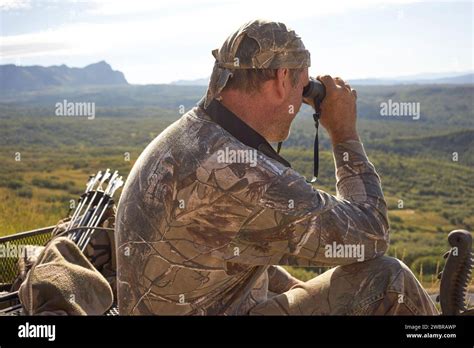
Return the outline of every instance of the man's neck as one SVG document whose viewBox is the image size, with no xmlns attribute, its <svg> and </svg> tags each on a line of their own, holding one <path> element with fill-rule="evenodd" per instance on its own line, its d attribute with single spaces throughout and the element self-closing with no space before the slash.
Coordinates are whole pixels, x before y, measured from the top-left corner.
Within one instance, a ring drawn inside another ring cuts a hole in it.
<svg viewBox="0 0 474 348">
<path fill-rule="evenodd" d="M 265 109 L 264 105 L 255 101 L 258 98 L 250 98 L 246 95 L 241 94 L 238 96 L 233 93 L 231 94 L 227 94 L 219 101 L 223 105 L 240 119 L 253 129 L 268 141 L 269 141 L 268 130 L 269 132 L 269 125 L 265 123 L 266 116 L 268 116 L 270 111 Z"/>
<path fill-rule="evenodd" d="M 278 154 L 272 146 L 267 142 L 265 138 L 236 115 L 230 110 L 217 100 L 212 100 L 208 106 L 204 110 L 204 102 L 202 99 L 200 106 L 209 117 L 239 141 L 248 146 L 260 151 L 269 157 L 272 158 L 287 167 L 291 167 L 291 164 Z"/>
</svg>

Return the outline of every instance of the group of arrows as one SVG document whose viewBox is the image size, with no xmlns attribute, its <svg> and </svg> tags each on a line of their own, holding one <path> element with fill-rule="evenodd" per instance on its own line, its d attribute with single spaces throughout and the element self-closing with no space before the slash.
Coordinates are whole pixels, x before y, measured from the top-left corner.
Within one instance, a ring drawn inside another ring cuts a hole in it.
<svg viewBox="0 0 474 348">
<path fill-rule="evenodd" d="M 100 171 L 95 175 L 91 175 L 86 185 L 86 189 L 80 198 L 77 206 L 72 215 L 66 231 L 69 239 L 75 242 L 83 252 L 90 241 L 93 234 L 98 228 L 103 221 L 104 215 L 108 209 L 112 207 L 114 203 L 113 198 L 114 193 L 122 186 L 124 182 L 121 175 L 119 176 L 118 171 L 112 172 L 108 169 L 104 172 Z"/>
</svg>

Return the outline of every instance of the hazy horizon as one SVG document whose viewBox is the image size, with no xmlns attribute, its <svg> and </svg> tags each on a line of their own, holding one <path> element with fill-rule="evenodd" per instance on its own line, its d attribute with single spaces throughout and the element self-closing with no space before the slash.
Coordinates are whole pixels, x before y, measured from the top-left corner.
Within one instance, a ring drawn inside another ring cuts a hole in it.
<svg viewBox="0 0 474 348">
<path fill-rule="evenodd" d="M 401 83 L 405 80 L 410 81 L 414 79 L 424 80 L 439 79 L 451 77 L 462 76 L 469 74 L 474 74 L 474 70 L 469 70 L 467 71 L 456 71 L 434 72 L 422 72 L 411 75 L 393 76 L 373 76 L 361 77 L 353 80 L 400 80 Z M 195 78 L 185 78 L 166 82 L 134 83 L 127 80 L 127 72 L 118 70 L 123 73 L 129 84 L 137 85 L 168 84 L 172 84 L 185 81 L 188 82 L 192 82 L 202 80 L 209 79 L 211 75 Z M 24 65 L 15 65 L 19 67 L 30 67 L 34 66 L 49 67 L 58 67 L 64 65 L 70 68 L 84 68 L 87 66 L 102 62 L 103 61 L 92 62 L 83 66 L 72 66 L 65 63 L 50 65 L 47 66 L 38 64 Z M 110 65 L 113 70 L 117 70 L 110 62 L 104 61 Z M 1 64 L 2 65 L 8 65 L 13 63 Z"/>
</svg>

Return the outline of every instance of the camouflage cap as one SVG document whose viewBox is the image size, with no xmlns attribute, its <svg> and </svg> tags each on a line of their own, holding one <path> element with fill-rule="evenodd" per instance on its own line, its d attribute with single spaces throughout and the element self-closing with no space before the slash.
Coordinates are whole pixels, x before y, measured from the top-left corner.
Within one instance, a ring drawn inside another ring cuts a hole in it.
<svg viewBox="0 0 474 348">
<path fill-rule="evenodd" d="M 214 65 L 205 100 L 204 106 L 207 107 L 214 98 L 218 97 L 232 75 L 232 71 L 238 69 L 274 69 L 281 68 L 298 69 L 310 66 L 310 52 L 305 47 L 300 37 L 292 30 L 288 28 L 282 23 L 257 19 L 249 22 L 240 27 L 237 31 L 228 37 L 220 49 L 213 50 L 212 53 L 216 60 Z M 256 53 L 252 55 L 250 60 L 246 61 L 242 61 L 237 55 L 241 42 L 246 36 L 255 40 L 259 48 Z"/>
</svg>

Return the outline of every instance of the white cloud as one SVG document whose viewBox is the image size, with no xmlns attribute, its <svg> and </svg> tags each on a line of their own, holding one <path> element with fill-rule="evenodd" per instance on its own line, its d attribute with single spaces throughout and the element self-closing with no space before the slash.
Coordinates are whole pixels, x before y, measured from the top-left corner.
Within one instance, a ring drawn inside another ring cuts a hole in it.
<svg viewBox="0 0 474 348">
<path fill-rule="evenodd" d="M 25 57 L 25 61 L 52 61 L 59 62 L 82 61 L 90 63 L 96 60 L 110 59 L 115 68 L 122 70 L 130 81 L 142 83 L 202 77 L 208 75 L 213 61 L 210 51 L 219 46 L 228 35 L 244 22 L 256 18 L 266 18 L 283 21 L 299 33 L 306 32 L 304 39 L 307 47 L 321 50 L 319 39 L 308 34 L 308 26 L 299 27 L 301 21 L 306 19 L 306 23 L 314 21 L 316 30 L 320 18 L 334 14 L 367 8 L 409 3 L 414 0 L 346 0 L 317 2 L 313 0 L 292 0 L 289 6 L 288 0 L 238 0 L 222 1 L 210 0 L 206 1 L 188 0 L 179 1 L 109 0 L 100 3 L 88 0 L 89 18 L 85 17 L 83 22 L 74 22 L 49 30 L 0 37 L 0 60 L 13 62 Z M 376 66 L 363 67 L 365 60 L 356 56 L 351 61 L 343 64 L 347 71 L 372 71 Z M 324 54 L 314 61 L 315 67 L 331 70 L 333 64 L 338 64 L 340 70 L 340 61 L 329 54 L 324 62 Z M 353 52 L 361 52 L 360 42 Z M 334 53 L 341 52 L 336 46 Z M 370 45 L 366 51 L 370 53 Z M 394 10 L 399 11 L 397 5 Z"/>
<path fill-rule="evenodd" d="M 296 0 L 292 2 L 292 7 L 288 9 L 288 2 L 282 0 L 260 1 L 207 1 L 185 0 L 176 5 L 176 1 L 116 0 L 110 0 L 100 3 L 92 2 L 91 9 L 96 15 L 111 15 L 139 13 L 156 13 L 156 18 L 144 20 L 114 21 L 102 24 L 76 23 L 45 31 L 1 37 L 1 58 L 15 58 L 28 56 L 61 54 L 82 55 L 104 52 L 111 49 L 137 47 L 140 43 L 146 47 L 160 47 L 192 42 L 203 45 L 215 45 L 223 41 L 227 35 L 244 22 L 256 18 L 269 18 L 283 21 L 293 27 L 297 24 L 299 19 L 315 17 L 335 12 L 382 3 L 397 2 L 407 2 L 411 0 L 362 0 L 358 1 L 342 0 L 335 2 L 323 2 L 316 5 L 314 0 Z M 166 10 L 171 8 L 180 9 L 173 14 L 168 16 Z M 23 1 L 6 0 L 17 5 Z"/>
<path fill-rule="evenodd" d="M 170 0 L 161 0 L 157 1 L 143 0 L 136 0 L 132 1 L 126 0 L 94 0 L 90 1 L 91 7 L 88 12 L 89 13 L 94 15 L 103 16 L 124 15 L 129 15 L 147 13 L 158 11 L 173 7 L 176 7 L 177 2 Z M 185 7 L 190 7 L 199 1 L 185 0 L 180 0 L 179 5 Z"/>
<path fill-rule="evenodd" d="M 228 17 L 238 16 L 244 13 L 250 13 L 255 17 L 281 16 L 295 18 L 305 17 L 309 15 L 325 15 L 347 11 L 352 9 L 373 7 L 379 5 L 402 4 L 427 1 L 429 0 L 340 0 L 325 1 L 305 0 L 294 0 L 290 2 L 285 0 L 181 0 L 178 2 L 174 0 L 136 0 L 132 1 L 128 0 L 93 0 L 88 2 L 92 5 L 89 12 L 93 14 L 106 16 L 142 14 L 158 11 L 166 11 L 172 9 L 184 12 L 191 10 L 202 9 L 210 9 L 220 6 L 224 6 L 228 9 L 227 13 Z"/>
<path fill-rule="evenodd" d="M 30 8 L 31 4 L 30 0 L 0 0 L 0 9 L 1 11 L 5 11 L 21 9 Z"/>
</svg>

